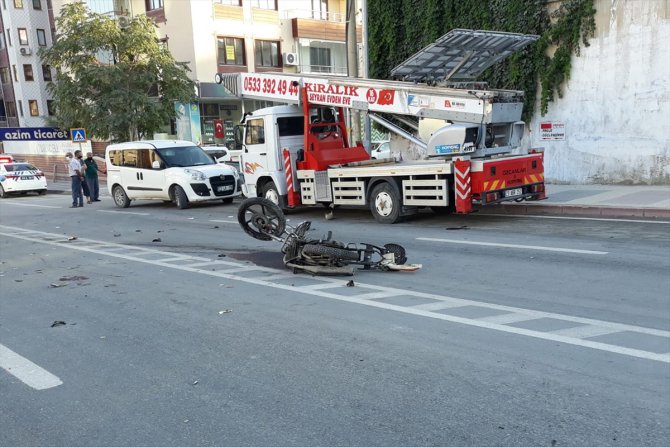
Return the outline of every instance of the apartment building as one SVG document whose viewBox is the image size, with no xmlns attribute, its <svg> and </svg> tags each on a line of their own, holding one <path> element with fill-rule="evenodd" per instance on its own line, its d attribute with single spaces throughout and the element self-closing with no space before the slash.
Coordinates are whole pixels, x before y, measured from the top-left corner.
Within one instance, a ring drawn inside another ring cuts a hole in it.
<svg viewBox="0 0 670 447">
<path fill-rule="evenodd" d="M 39 49 L 52 45 L 52 28 L 53 20 L 51 0 L 0 0 L 0 90 L 2 97 L 0 104 L 0 127 L 43 127 L 48 125 L 50 116 L 54 113 L 53 105 L 46 88 L 48 82 L 52 80 L 52 69 L 42 63 L 37 53 Z"/>
<path fill-rule="evenodd" d="M 257 101 L 245 104 L 230 95 L 223 86 L 214 82 L 215 73 L 247 72 L 280 72 L 327 73 L 343 75 L 347 73 L 345 34 L 345 16 L 346 0 L 145 0 L 146 14 L 154 18 L 158 26 L 159 38 L 163 39 L 176 60 L 188 62 L 193 80 L 197 81 L 200 118 L 202 134 L 191 138 L 206 144 L 231 144 L 234 124 L 238 122 L 244 110 L 250 110 L 265 105 Z M 215 138 L 214 122 L 222 119 L 225 135 L 223 139 Z"/>
</svg>

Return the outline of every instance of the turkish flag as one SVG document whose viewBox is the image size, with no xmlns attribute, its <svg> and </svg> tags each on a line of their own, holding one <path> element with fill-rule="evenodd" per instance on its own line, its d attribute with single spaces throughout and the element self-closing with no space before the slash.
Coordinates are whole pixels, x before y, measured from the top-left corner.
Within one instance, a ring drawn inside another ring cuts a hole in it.
<svg viewBox="0 0 670 447">
<path fill-rule="evenodd" d="M 379 93 L 379 97 L 377 103 L 377 104 L 382 105 L 392 105 L 394 101 L 395 94 L 395 90 L 381 90 Z"/>
<path fill-rule="evenodd" d="M 214 134 L 215 138 L 220 139 L 224 139 L 225 137 L 224 129 L 223 120 L 214 120 Z"/>
</svg>

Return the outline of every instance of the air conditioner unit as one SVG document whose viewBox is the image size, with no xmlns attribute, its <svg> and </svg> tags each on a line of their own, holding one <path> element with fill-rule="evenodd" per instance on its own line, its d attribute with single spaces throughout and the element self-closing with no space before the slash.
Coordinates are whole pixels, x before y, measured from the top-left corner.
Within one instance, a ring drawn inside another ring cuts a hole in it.
<svg viewBox="0 0 670 447">
<path fill-rule="evenodd" d="M 129 26 L 131 21 L 129 17 L 123 16 L 118 16 L 117 19 L 119 26 L 119 27 L 124 28 Z"/>
<path fill-rule="evenodd" d="M 31 48 L 27 47 L 23 47 L 21 48 L 20 49 L 20 54 L 25 55 L 31 55 L 32 53 L 32 52 Z"/>
<path fill-rule="evenodd" d="M 298 64 L 298 54 L 296 53 L 284 53 L 284 65 L 291 66 L 297 66 Z"/>
</svg>

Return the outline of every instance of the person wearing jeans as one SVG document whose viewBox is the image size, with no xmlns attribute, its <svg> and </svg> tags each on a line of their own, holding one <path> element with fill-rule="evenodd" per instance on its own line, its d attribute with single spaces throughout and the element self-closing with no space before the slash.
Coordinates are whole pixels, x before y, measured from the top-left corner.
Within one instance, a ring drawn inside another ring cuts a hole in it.
<svg viewBox="0 0 670 447">
<path fill-rule="evenodd" d="M 83 207 L 82 182 L 81 165 L 80 160 L 82 151 L 76 150 L 73 158 L 68 158 L 69 153 L 65 156 L 69 159 L 68 168 L 68 173 L 71 179 L 72 199 L 72 204 L 71 208 Z"/>
</svg>

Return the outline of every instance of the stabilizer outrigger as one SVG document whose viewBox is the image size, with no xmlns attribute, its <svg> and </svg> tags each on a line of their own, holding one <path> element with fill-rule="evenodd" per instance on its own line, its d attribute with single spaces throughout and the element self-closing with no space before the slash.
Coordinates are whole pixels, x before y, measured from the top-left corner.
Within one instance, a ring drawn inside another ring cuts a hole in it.
<svg viewBox="0 0 670 447">
<path fill-rule="evenodd" d="M 365 270 L 398 271 L 414 271 L 420 269 L 422 264 L 406 264 L 407 259 L 405 250 L 402 246 L 392 243 L 386 244 L 382 247 L 366 243 L 345 245 L 332 239 L 332 232 L 329 231 L 325 237 L 320 239 L 308 239 L 307 234 L 311 227 L 311 221 L 305 221 L 294 227 L 287 225 L 284 214 L 278 206 L 266 198 L 255 197 L 243 201 L 238 210 L 238 221 L 243 230 L 255 239 L 268 241 L 274 240 L 282 243 L 283 262 L 287 268 L 291 269 L 296 273 L 302 271 L 317 275 L 353 275 L 355 265 Z"/>
</svg>

